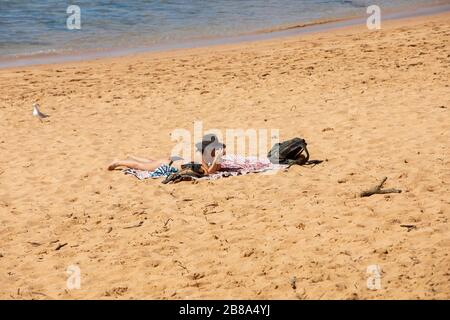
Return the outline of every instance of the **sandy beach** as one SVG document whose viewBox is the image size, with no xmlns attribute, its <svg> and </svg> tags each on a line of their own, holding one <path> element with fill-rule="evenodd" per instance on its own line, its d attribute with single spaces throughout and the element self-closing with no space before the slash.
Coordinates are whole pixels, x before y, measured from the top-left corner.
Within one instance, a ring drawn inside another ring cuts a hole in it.
<svg viewBox="0 0 450 320">
<path fill-rule="evenodd" d="M 370 31 L 362 25 L 314 34 L 263 41 L 108 58 L 91 61 L 0 69 L 0 299 L 450 299 L 450 86 L 450 13 L 437 15 L 384 22 L 380 31 Z M 255 174 L 218 180 L 163 185 L 159 179 L 142 181 L 105 168 L 111 160 L 133 154 L 150 157 L 168 156 L 174 145 L 170 135 L 175 128 L 193 129 L 193 121 L 202 121 L 204 129 L 251 128 L 279 128 L 282 141 L 299 135 L 307 140 L 312 159 L 326 160 L 315 167 L 294 166 L 288 171 L 270 175 Z M 385 187 L 402 189 L 402 193 L 359 198 L 359 193 L 376 185 L 383 177 L 388 177 Z M 368 267 L 376 264 L 381 270 L 381 289 L 371 290 L 367 287 Z M 81 289 L 70 290 L 66 287 L 69 266 L 78 266 L 81 272 Z M 31 106 L 36 100 L 50 117 L 42 122 L 31 116 Z"/>
</svg>

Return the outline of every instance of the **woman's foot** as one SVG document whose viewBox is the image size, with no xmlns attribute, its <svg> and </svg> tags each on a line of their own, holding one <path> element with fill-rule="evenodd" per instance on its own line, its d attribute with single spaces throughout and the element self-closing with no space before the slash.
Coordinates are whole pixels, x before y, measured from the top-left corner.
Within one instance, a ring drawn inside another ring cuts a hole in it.
<svg viewBox="0 0 450 320">
<path fill-rule="evenodd" d="M 118 161 L 116 158 L 110 165 L 109 163 L 108 170 L 110 170 L 111 171 L 116 169 L 119 166 Z"/>
</svg>

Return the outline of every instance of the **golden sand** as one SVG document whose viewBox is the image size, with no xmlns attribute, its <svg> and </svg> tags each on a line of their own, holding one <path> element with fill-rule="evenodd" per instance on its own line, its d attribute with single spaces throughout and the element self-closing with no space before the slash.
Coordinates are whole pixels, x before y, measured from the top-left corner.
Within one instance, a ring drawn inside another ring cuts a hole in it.
<svg viewBox="0 0 450 320">
<path fill-rule="evenodd" d="M 415 299 L 450 298 L 450 235 L 448 221 L 450 213 L 450 15 L 442 15 L 386 22 L 380 32 L 354 26 L 330 32 L 265 41 L 80 62 L 0 70 L 0 298 L 12 299 L 94 298 L 219 299 L 237 298 L 318 299 Z M 140 181 L 105 169 L 110 160 L 130 154 L 152 157 L 166 156 L 174 146 L 169 134 L 176 128 L 192 129 L 193 121 L 203 120 L 204 128 L 280 128 L 281 140 L 300 135 L 308 141 L 312 159 L 328 159 L 316 167 L 295 167 L 275 175 L 251 175 L 208 182 L 162 185 L 159 180 Z M 388 177 L 385 188 L 402 188 L 403 193 L 359 198 L 358 193 L 377 184 L 384 175 Z M 380 290 L 367 289 L 367 267 L 376 264 L 382 269 Z M 66 269 L 73 264 L 81 269 L 81 290 L 68 290 Z M 43 123 L 31 116 L 31 104 L 37 100 L 51 117 Z"/>
</svg>

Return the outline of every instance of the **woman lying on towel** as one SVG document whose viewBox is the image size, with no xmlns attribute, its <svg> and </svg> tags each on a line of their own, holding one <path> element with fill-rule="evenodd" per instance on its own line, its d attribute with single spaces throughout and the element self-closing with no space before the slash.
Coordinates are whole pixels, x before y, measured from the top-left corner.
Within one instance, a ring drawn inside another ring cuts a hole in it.
<svg viewBox="0 0 450 320">
<path fill-rule="evenodd" d="M 108 170 L 114 170 L 120 167 L 146 171 L 155 171 L 160 168 L 167 167 L 174 172 L 179 171 L 185 162 L 181 157 L 171 157 L 167 159 L 152 160 L 133 156 L 128 156 L 128 159 L 124 160 L 115 160 L 108 166 Z M 203 137 L 202 142 L 195 144 L 197 151 L 202 152 L 202 168 L 206 174 L 212 174 L 220 170 L 220 164 L 222 156 L 226 154 L 225 150 L 226 146 L 218 141 L 217 136 L 213 134 L 208 134 Z"/>
</svg>

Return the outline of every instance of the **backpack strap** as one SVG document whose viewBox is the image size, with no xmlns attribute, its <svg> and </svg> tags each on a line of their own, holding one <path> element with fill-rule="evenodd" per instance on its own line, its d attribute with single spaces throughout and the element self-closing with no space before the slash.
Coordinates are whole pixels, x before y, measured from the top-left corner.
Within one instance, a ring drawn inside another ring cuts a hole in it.
<svg viewBox="0 0 450 320">
<path fill-rule="evenodd" d="M 296 155 L 295 157 L 296 159 L 289 160 L 288 165 L 288 169 L 293 165 L 297 164 L 298 165 L 303 165 L 308 164 L 310 156 L 307 148 L 306 145 L 302 147 Z M 305 156 L 303 158 L 302 156 L 303 152 L 305 152 Z"/>
</svg>

